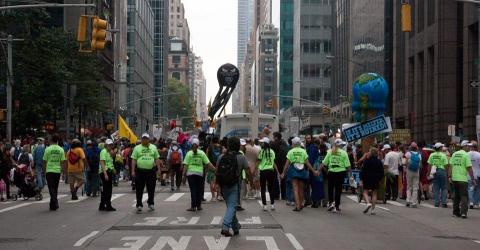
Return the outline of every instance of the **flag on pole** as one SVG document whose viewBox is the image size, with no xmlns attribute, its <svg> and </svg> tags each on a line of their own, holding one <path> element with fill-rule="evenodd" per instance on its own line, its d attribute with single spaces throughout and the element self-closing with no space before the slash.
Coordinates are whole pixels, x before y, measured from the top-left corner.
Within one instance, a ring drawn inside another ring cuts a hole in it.
<svg viewBox="0 0 480 250">
<path fill-rule="evenodd" d="M 120 116 L 118 116 L 119 136 L 120 137 L 129 139 L 130 143 L 135 144 L 137 141 L 137 137 L 129 127 L 125 120 Z"/>
</svg>

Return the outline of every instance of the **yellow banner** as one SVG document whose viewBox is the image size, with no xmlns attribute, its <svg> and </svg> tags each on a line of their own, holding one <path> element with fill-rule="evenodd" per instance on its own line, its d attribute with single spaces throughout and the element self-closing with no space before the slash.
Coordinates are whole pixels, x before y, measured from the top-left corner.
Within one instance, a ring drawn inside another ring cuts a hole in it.
<svg viewBox="0 0 480 250">
<path fill-rule="evenodd" d="M 137 141 L 137 137 L 129 127 L 125 120 L 120 116 L 118 116 L 119 136 L 121 138 L 125 138 L 129 139 L 130 143 L 135 144 Z"/>
</svg>

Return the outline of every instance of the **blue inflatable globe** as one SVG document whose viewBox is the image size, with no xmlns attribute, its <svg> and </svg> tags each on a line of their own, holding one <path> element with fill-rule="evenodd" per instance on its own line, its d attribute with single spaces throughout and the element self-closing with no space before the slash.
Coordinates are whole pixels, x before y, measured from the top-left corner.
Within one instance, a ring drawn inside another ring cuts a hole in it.
<svg viewBox="0 0 480 250">
<path fill-rule="evenodd" d="M 355 114 L 354 118 L 358 121 L 363 121 L 368 119 L 368 113 L 373 110 L 378 115 L 382 115 L 386 108 L 386 102 L 388 97 L 389 89 L 388 84 L 384 78 L 378 74 L 374 73 L 364 73 L 357 78 L 354 82 L 352 91 L 353 95 L 352 110 Z"/>
</svg>

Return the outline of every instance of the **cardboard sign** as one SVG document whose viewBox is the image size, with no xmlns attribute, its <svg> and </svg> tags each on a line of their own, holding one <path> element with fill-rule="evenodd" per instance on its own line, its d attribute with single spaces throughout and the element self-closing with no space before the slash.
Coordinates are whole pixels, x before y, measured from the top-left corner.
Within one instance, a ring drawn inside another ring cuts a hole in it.
<svg viewBox="0 0 480 250">
<path fill-rule="evenodd" d="M 379 116 L 361 123 L 351 124 L 344 127 L 342 132 L 347 142 L 352 142 L 375 134 L 391 132 L 392 130 L 391 124 L 390 122 L 390 118 L 383 115 Z"/>
</svg>

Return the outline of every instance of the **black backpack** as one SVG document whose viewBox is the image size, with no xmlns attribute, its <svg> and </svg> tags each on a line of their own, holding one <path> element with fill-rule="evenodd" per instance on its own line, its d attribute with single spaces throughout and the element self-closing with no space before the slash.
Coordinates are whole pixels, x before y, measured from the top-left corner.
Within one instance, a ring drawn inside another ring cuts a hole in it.
<svg viewBox="0 0 480 250">
<path fill-rule="evenodd" d="M 216 173 L 216 180 L 220 186 L 231 187 L 239 182 L 240 174 L 238 167 L 237 157 L 238 153 L 236 152 L 229 152 L 221 157 L 218 166 Z"/>
</svg>

